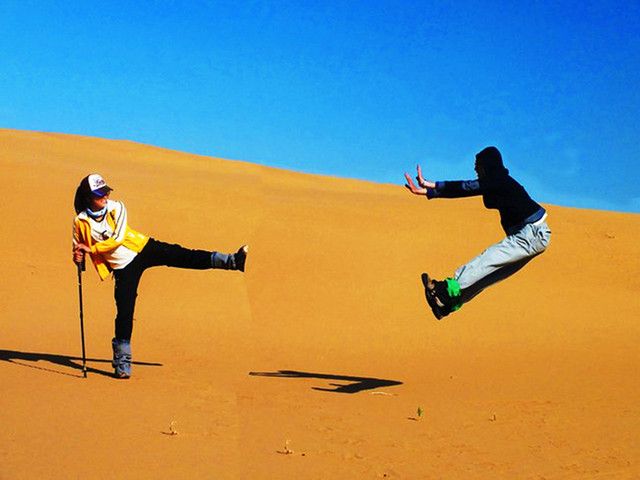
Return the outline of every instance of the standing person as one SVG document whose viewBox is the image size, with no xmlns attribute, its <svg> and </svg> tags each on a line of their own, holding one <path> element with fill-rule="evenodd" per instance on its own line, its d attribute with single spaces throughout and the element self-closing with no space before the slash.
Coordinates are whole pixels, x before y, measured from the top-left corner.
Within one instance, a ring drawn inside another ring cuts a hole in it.
<svg viewBox="0 0 640 480">
<path fill-rule="evenodd" d="M 138 286 L 143 272 L 150 267 L 163 265 L 172 267 L 203 270 L 212 268 L 244 271 L 248 248 L 245 244 L 236 253 L 226 254 L 213 251 L 191 250 L 175 244 L 169 244 L 156 240 L 134 230 L 128 225 L 126 208 L 122 202 L 109 200 L 111 189 L 100 175 L 92 174 L 82 179 L 75 193 L 74 206 L 77 215 L 74 220 L 73 237 L 73 260 L 78 264 L 83 261 L 85 253 L 89 254 L 101 280 L 106 279 L 112 272 L 115 279 L 115 298 L 117 313 L 115 320 L 115 336 L 112 341 L 113 355 L 113 365 L 116 377 L 125 379 L 131 376 L 131 348 L 130 343 L 133 325 L 133 317 Z"/>
<path fill-rule="evenodd" d="M 498 209 L 506 238 L 489 248 L 465 265 L 458 268 L 453 276 L 441 281 L 434 280 L 426 273 L 422 273 L 422 280 L 425 290 L 425 296 L 436 318 L 440 319 L 459 308 L 489 286 L 515 273 L 536 256 L 544 252 L 550 241 L 551 232 L 546 222 L 547 214 L 546 210 L 532 199 L 521 185 L 509 175 L 509 170 L 504 167 L 500 151 L 491 145 L 475 155 L 475 167 L 478 180 L 458 181 L 428 181 L 423 178 L 420 166 L 417 167 L 417 179 L 419 187 L 415 185 L 410 176 L 405 172 L 406 186 L 414 195 L 426 195 L 427 199 L 440 198 L 455 198 L 482 195 L 484 206 L 488 209 Z"/>
</svg>

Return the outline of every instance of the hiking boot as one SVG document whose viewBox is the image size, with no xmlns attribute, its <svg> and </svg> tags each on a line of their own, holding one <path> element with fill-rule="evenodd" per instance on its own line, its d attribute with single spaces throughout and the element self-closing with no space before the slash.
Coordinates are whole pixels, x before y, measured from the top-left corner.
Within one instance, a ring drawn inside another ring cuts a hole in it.
<svg viewBox="0 0 640 480">
<path fill-rule="evenodd" d="M 245 268 L 246 259 L 248 251 L 248 245 L 242 245 L 238 250 L 233 256 L 233 262 L 235 267 L 234 269 L 244 272 Z"/>
<path fill-rule="evenodd" d="M 238 270 L 244 272 L 248 248 L 247 244 L 239 248 L 237 252 L 232 254 L 225 254 L 217 252 L 212 252 L 211 259 L 212 268 L 231 270 Z"/>
<path fill-rule="evenodd" d="M 112 341 L 113 356 L 112 365 L 114 369 L 114 374 L 117 379 L 128 379 L 131 375 L 131 350 L 130 341 L 113 338 Z"/>
</svg>

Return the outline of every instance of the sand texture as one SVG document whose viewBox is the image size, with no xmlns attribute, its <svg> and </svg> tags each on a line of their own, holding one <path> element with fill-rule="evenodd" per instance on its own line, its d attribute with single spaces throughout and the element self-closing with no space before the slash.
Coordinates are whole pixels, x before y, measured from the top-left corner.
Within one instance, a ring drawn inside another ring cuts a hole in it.
<svg viewBox="0 0 640 480">
<path fill-rule="evenodd" d="M 410 195 L 401 185 L 387 185 L 295 173 L 242 162 L 191 155 L 130 142 L 0 129 L 2 271 L 0 358 L 0 479 L 497 479 L 640 479 L 640 215 L 547 206 L 553 234 L 550 249 L 510 279 L 486 291 L 456 313 L 438 323 L 427 309 L 420 280 L 423 271 L 442 278 L 502 237 L 496 211 L 485 211 L 479 198 L 431 201 Z M 133 377 L 127 381 L 114 380 L 110 364 L 114 308 L 112 279 L 101 283 L 89 261 L 83 279 L 88 378 L 82 378 L 77 276 L 71 257 L 72 199 L 79 180 L 90 172 L 100 172 L 115 190 L 111 197 L 126 202 L 130 226 L 157 239 L 190 247 L 229 252 L 248 242 L 250 254 L 246 273 L 158 268 L 146 272 L 140 287 L 133 334 Z"/>
</svg>

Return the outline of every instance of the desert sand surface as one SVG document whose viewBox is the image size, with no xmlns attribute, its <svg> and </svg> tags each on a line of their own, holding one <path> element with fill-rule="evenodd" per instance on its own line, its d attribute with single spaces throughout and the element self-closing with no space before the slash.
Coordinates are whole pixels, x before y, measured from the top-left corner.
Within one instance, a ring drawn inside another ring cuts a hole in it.
<svg viewBox="0 0 640 480">
<path fill-rule="evenodd" d="M 549 250 L 511 278 L 486 291 L 456 313 L 438 322 L 427 309 L 420 280 L 422 271 L 443 278 L 502 236 L 496 212 L 485 210 L 479 198 L 431 201 L 408 194 L 398 171 L 398 186 L 296 173 L 243 162 L 192 155 L 131 142 L 0 129 L 2 261 L 0 363 L 0 479 L 499 479 L 640 479 L 640 215 L 547 206 L 553 236 Z M 133 335 L 133 377 L 125 381 L 113 379 L 110 365 L 114 310 L 112 279 L 101 283 L 90 262 L 82 278 L 88 377 L 82 377 L 77 272 L 71 260 L 72 195 L 83 176 L 99 171 L 114 189 L 111 198 L 126 202 L 130 226 L 155 238 L 194 248 L 234 251 L 244 243 L 251 245 L 246 273 L 158 268 L 147 271 L 140 286 Z"/>
</svg>

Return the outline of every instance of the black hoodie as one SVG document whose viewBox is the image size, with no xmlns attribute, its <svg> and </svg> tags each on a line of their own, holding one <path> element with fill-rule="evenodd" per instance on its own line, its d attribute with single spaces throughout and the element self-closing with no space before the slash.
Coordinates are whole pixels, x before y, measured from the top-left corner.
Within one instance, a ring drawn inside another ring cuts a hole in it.
<svg viewBox="0 0 640 480">
<path fill-rule="evenodd" d="M 488 209 L 497 209 L 500 214 L 502 227 L 507 234 L 512 234 L 516 232 L 526 224 L 535 222 L 544 216 L 545 210 L 529 196 L 524 187 L 509 175 L 509 171 L 504 167 L 501 155 L 496 147 L 487 147 L 476 155 L 476 171 L 480 170 L 478 180 L 436 182 L 436 188 L 427 190 L 427 198 L 456 198 L 482 195 L 484 206 Z"/>
</svg>

